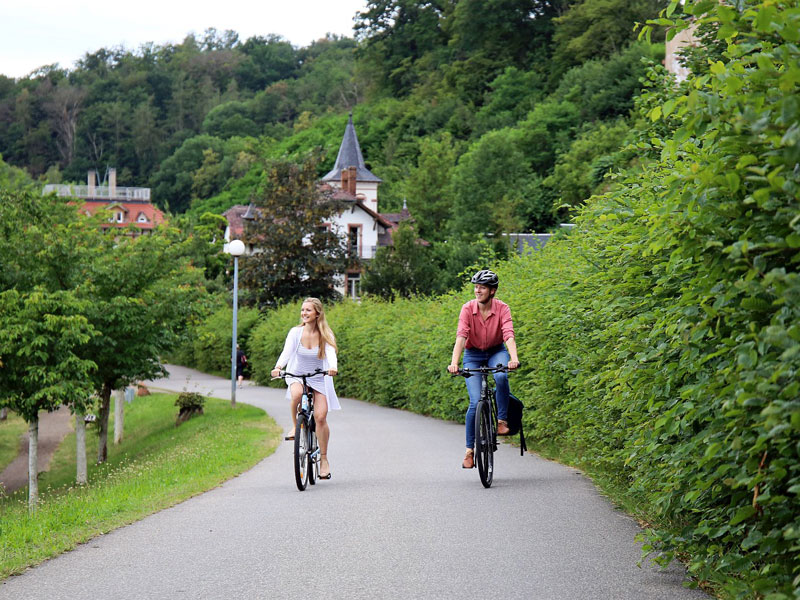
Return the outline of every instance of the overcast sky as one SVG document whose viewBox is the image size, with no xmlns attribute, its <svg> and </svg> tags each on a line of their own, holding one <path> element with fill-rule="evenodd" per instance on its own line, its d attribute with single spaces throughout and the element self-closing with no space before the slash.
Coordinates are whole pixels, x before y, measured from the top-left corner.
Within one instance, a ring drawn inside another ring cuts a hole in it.
<svg viewBox="0 0 800 600">
<path fill-rule="evenodd" d="M 199 37 L 211 26 L 221 32 L 227 29 L 235 30 L 243 41 L 254 35 L 279 34 L 296 46 L 305 46 L 328 33 L 352 36 L 353 17 L 357 11 L 365 9 L 367 0 L 224 0 L 217 2 L 174 0 L 135 0 L 131 2 L 88 0 L 0 0 L 0 74 L 15 78 L 25 76 L 38 67 L 54 63 L 69 69 L 87 52 L 121 45 L 130 50 L 136 50 L 143 43 L 179 43 L 192 31 Z"/>
</svg>

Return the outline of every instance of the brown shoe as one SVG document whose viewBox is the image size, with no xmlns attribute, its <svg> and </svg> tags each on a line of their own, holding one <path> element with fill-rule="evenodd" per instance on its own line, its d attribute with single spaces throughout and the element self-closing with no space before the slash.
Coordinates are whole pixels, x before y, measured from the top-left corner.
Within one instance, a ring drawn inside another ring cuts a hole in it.
<svg viewBox="0 0 800 600">
<path fill-rule="evenodd" d="M 462 468 L 467 469 L 474 468 L 474 454 L 472 449 L 467 449 L 464 459 L 462 463 Z"/>
<path fill-rule="evenodd" d="M 510 434 L 510 430 L 506 422 L 507 421 L 499 420 L 498 423 L 497 431 L 497 435 L 502 436 L 508 435 Z"/>
</svg>

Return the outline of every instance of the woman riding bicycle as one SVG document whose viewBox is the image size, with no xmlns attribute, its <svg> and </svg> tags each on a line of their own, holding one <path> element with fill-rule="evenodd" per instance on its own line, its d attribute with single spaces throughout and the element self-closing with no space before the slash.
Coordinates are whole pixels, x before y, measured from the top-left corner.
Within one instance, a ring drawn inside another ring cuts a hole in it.
<svg viewBox="0 0 800 600">
<path fill-rule="evenodd" d="M 494 297 L 500 282 L 496 274 L 489 270 L 481 270 L 471 278 L 474 288 L 475 299 L 464 304 L 461 309 L 456 338 L 448 371 L 454 374 L 458 372 L 458 363 L 464 351 L 463 368 L 476 368 L 482 366 L 508 366 L 509 371 L 519 367 L 512 318 L 508 305 Z M 466 454 L 461 468 L 474 468 L 475 410 L 480 397 L 480 377 L 465 378 L 470 401 L 466 416 Z M 498 416 L 497 435 L 508 435 L 507 414 L 510 390 L 506 373 L 494 373 Z"/>
<path fill-rule="evenodd" d="M 337 410 L 341 408 L 334 389 L 332 377 L 337 374 L 337 361 L 335 337 L 327 322 L 321 301 L 316 298 L 306 298 L 302 304 L 300 315 L 301 324 L 291 329 L 287 336 L 283 351 L 270 375 L 277 378 L 284 368 L 293 373 L 311 373 L 318 369 L 326 371 L 326 375 L 319 375 L 307 378 L 307 384 L 314 392 L 314 415 L 317 437 L 319 441 L 321 461 L 319 479 L 331 479 L 330 467 L 327 457 L 327 449 L 330 433 L 327 418 L 328 410 Z M 291 397 L 291 414 L 293 426 L 284 439 L 293 440 L 297 417 L 297 408 L 303 392 L 302 381 L 296 378 L 287 377 L 287 397 Z"/>
</svg>

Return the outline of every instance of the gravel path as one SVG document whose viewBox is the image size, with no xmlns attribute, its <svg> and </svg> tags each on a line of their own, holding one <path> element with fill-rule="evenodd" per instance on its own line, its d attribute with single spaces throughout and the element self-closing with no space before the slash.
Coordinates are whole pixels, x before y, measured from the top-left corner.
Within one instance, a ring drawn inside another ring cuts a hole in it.
<svg viewBox="0 0 800 600">
<path fill-rule="evenodd" d="M 92 541 L 0 585 L 0 598 L 145 598 L 149 599 L 202 598 L 481 598 L 657 600 L 707 598 L 701 592 L 683 588 L 684 572 L 677 565 L 664 572 L 652 566 L 637 567 L 641 551 L 633 539 L 639 529 L 634 520 L 614 509 L 580 472 L 503 445 L 496 456 L 496 475 L 491 490 L 482 488 L 476 470 L 462 471 L 463 426 L 343 398 L 343 410 L 330 414 L 332 478 L 299 493 L 295 487 L 289 442 L 251 470 L 213 490 Z M 230 381 L 171 366 L 171 378 L 150 383 L 151 388 L 208 392 L 218 397 L 229 398 Z M 285 428 L 290 421 L 283 391 L 246 385 L 236 399 L 265 408 Z"/>
</svg>

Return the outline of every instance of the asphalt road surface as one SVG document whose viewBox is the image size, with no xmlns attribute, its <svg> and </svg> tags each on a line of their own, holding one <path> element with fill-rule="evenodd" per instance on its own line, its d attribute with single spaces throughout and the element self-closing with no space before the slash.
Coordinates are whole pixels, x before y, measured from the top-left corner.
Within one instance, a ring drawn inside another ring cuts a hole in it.
<svg viewBox="0 0 800 600">
<path fill-rule="evenodd" d="M 633 538 L 640 531 L 635 521 L 613 507 L 583 474 L 503 444 L 497 453 L 494 483 L 490 489 L 483 489 L 476 470 L 462 470 L 464 426 L 342 398 L 343 410 L 330 413 L 332 478 L 299 493 L 294 482 L 291 443 L 283 442 L 275 453 L 249 471 L 215 489 L 94 540 L 0 584 L 0 598 L 94 599 L 341 598 L 481 598 L 657 600 L 707 598 L 702 592 L 684 588 L 685 573 L 677 564 L 664 571 L 652 565 L 639 566 L 640 548 Z M 170 377 L 151 384 L 162 389 L 198 391 L 229 399 L 230 381 L 170 365 Z M 284 391 L 248 385 L 237 391 L 237 400 L 264 408 L 286 429 L 290 421 Z"/>
</svg>

